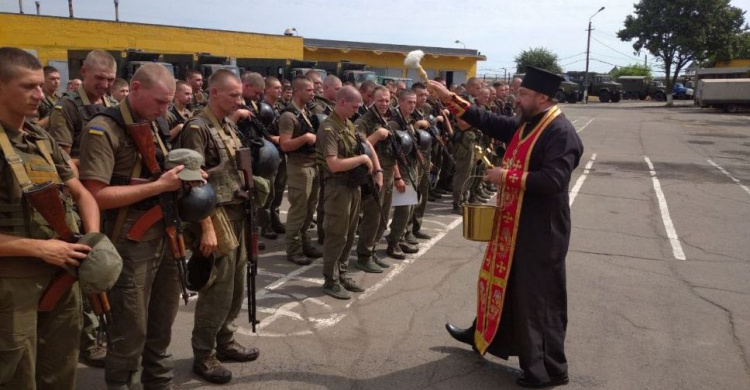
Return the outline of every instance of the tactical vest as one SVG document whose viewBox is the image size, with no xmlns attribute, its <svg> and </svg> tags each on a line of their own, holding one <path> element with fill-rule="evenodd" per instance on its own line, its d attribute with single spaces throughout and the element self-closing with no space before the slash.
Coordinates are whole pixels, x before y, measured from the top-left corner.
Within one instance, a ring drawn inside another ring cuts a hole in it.
<svg viewBox="0 0 750 390">
<path fill-rule="evenodd" d="M 80 151 L 80 143 L 82 134 L 84 128 L 93 117 L 107 109 L 116 105 L 108 96 L 103 96 L 102 100 L 105 104 L 93 104 L 89 101 L 82 84 L 77 91 L 71 92 L 66 92 L 64 96 L 69 97 L 73 102 L 79 114 L 80 123 L 77 118 L 72 118 L 73 132 L 73 143 L 71 151 L 71 156 L 78 156 Z M 57 104 L 61 104 L 59 99 Z"/>
<path fill-rule="evenodd" d="M 307 116 L 301 110 L 297 110 L 292 104 L 280 112 L 282 113 L 289 112 L 296 116 L 295 117 L 300 125 L 300 131 L 295 128 L 291 138 L 296 138 L 308 133 L 314 133 L 316 132 Z M 291 152 L 287 152 L 290 154 L 300 154 L 308 156 L 316 153 L 315 145 L 304 144 L 299 148 Z"/>
<path fill-rule="evenodd" d="M 395 159 L 395 156 L 389 140 L 380 140 L 375 146 L 376 153 L 380 157 L 386 157 L 391 159 L 391 160 Z M 377 127 L 382 127 L 388 129 L 390 132 L 390 127 L 386 119 L 381 116 L 377 110 L 377 109 L 373 104 L 367 111 L 363 116 L 368 115 L 372 116 L 376 121 Z M 379 119 L 382 118 L 382 121 Z"/>
<path fill-rule="evenodd" d="M 6 175 L 12 175 L 14 185 L 2 189 L 11 195 L 5 202 L 0 202 L 0 233 L 21 237 L 37 239 L 48 239 L 56 237 L 56 234 L 49 224 L 26 200 L 23 195 L 23 189 L 18 177 L 13 173 L 14 165 L 21 168 L 28 177 L 29 182 L 27 186 L 52 182 L 58 186 L 66 214 L 66 222 L 73 232 L 78 232 L 78 216 L 73 210 L 73 200 L 62 190 L 63 184 L 58 174 L 50 153 L 51 147 L 50 139 L 35 129 L 29 133 L 37 137 L 36 144 L 43 155 L 31 154 L 21 151 L 12 146 L 4 130 L 0 136 L 0 143 L 6 167 L 3 171 Z"/>
<path fill-rule="evenodd" d="M 191 119 L 199 122 L 208 128 L 211 136 L 218 149 L 220 160 L 219 165 L 212 167 L 208 179 L 215 192 L 218 204 L 237 204 L 242 202 L 234 196 L 241 190 L 242 180 L 236 162 L 234 155 L 237 147 L 240 147 L 239 140 L 231 135 L 227 134 L 218 119 L 206 108 Z"/>
</svg>

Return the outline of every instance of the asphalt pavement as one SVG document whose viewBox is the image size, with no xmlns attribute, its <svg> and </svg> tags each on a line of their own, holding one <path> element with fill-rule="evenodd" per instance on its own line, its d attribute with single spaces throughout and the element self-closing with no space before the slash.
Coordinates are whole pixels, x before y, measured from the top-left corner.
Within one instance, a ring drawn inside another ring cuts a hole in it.
<svg viewBox="0 0 750 390">
<path fill-rule="evenodd" d="M 669 109 L 662 103 L 624 101 L 617 103 L 561 104 L 563 112 L 578 130 L 586 150 L 570 183 L 573 231 L 567 261 L 569 320 L 566 349 L 570 367 L 571 389 L 750 389 L 750 184 L 750 113 L 727 114 L 695 107 L 684 101 Z M 513 389 L 520 372 L 516 358 L 506 361 L 488 355 L 484 358 L 449 337 L 443 326 L 448 322 L 467 327 L 474 316 L 476 280 L 485 245 L 463 239 L 460 217 L 452 214 L 449 198 L 429 204 L 424 229 L 435 237 L 422 243 L 420 252 L 403 261 L 389 259 L 391 266 L 382 274 L 366 274 L 352 267 L 354 278 L 368 289 L 348 301 L 338 301 L 322 293 L 322 260 L 301 268 L 286 261 L 283 239 L 264 240 L 268 246 L 261 256 L 258 276 L 260 321 L 257 335 L 250 332 L 246 311 L 241 312 L 237 341 L 260 348 L 261 356 L 255 363 L 227 363 L 235 378 L 224 389 Z M 214 387 L 193 375 L 190 342 L 195 301 L 179 309 L 170 350 L 174 357 L 176 381 L 182 389 L 201 389 Z M 79 365 L 78 389 L 104 389 L 103 371 Z M 385 257 L 383 240 L 378 252 Z"/>
</svg>

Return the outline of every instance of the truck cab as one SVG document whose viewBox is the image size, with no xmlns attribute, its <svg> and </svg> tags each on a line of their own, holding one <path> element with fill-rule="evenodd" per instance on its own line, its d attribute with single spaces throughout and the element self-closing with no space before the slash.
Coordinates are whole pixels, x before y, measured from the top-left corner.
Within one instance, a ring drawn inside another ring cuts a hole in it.
<svg viewBox="0 0 750 390">
<path fill-rule="evenodd" d="M 364 81 L 372 81 L 376 83 L 378 82 L 378 77 L 376 73 L 365 69 L 366 65 L 365 64 L 355 63 L 347 61 L 341 61 L 339 65 L 339 76 L 343 84 L 348 83 L 358 88 Z"/>
<path fill-rule="evenodd" d="M 689 88 L 682 83 L 675 83 L 672 93 L 674 99 L 681 100 L 685 100 L 692 99 L 695 91 L 691 88 Z"/>
</svg>

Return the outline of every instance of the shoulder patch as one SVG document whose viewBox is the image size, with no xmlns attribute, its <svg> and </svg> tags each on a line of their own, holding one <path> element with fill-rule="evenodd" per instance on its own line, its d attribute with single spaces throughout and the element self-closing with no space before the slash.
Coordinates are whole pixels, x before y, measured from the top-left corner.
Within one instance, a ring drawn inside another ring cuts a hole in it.
<svg viewBox="0 0 750 390">
<path fill-rule="evenodd" d="M 191 124 L 189 127 L 189 128 L 194 129 L 200 129 L 200 126 L 196 124 Z"/>
<path fill-rule="evenodd" d="M 334 129 L 332 125 L 328 124 L 327 124 L 323 126 L 323 129 L 328 132 L 333 132 Z"/>
<path fill-rule="evenodd" d="M 54 109 L 61 110 L 62 110 L 62 107 L 59 103 L 55 105 L 54 108 Z"/>
</svg>

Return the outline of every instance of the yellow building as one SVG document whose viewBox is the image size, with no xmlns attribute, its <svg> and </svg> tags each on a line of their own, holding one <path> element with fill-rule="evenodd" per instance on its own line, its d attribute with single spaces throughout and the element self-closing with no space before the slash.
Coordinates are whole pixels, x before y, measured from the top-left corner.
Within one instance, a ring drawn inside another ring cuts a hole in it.
<svg viewBox="0 0 750 390">
<path fill-rule="evenodd" d="M 409 51 L 422 48 L 427 54 L 422 63 L 430 77 L 441 75 L 449 81 L 460 83 L 476 74 L 477 61 L 487 59 L 475 50 L 309 39 L 296 36 L 263 34 L 99 20 L 0 13 L 0 46 L 12 46 L 22 48 L 35 54 L 46 65 L 52 65 L 59 69 L 64 83 L 70 78 L 80 77 L 80 66 L 87 52 L 93 49 L 109 50 L 118 60 L 122 71 L 128 53 L 139 51 L 155 55 L 147 61 L 162 61 L 174 65 L 177 77 L 181 77 L 188 68 L 196 66 L 203 53 L 226 58 L 228 64 L 270 75 L 286 77 L 288 68 L 296 60 L 316 61 L 320 64 L 328 64 L 328 70 L 335 71 L 342 60 L 366 64 L 368 69 L 382 76 L 418 78 L 415 72 L 404 67 L 403 60 Z M 127 77 L 121 72 L 120 77 Z"/>
<path fill-rule="evenodd" d="M 421 63 L 430 78 L 441 76 L 449 83 L 464 83 L 468 77 L 475 77 L 477 69 L 477 62 L 486 60 L 486 56 L 481 55 L 477 50 L 433 47 L 426 47 L 373 43 L 314 39 L 304 38 L 304 59 L 321 63 L 335 64 L 344 61 L 367 64 L 367 70 L 375 71 L 378 75 L 392 77 L 408 77 L 415 81 L 419 79 L 417 72 L 404 66 L 404 59 L 409 52 L 415 50 L 423 50 L 426 54 Z M 322 68 L 330 72 L 324 65 Z"/>
</svg>

